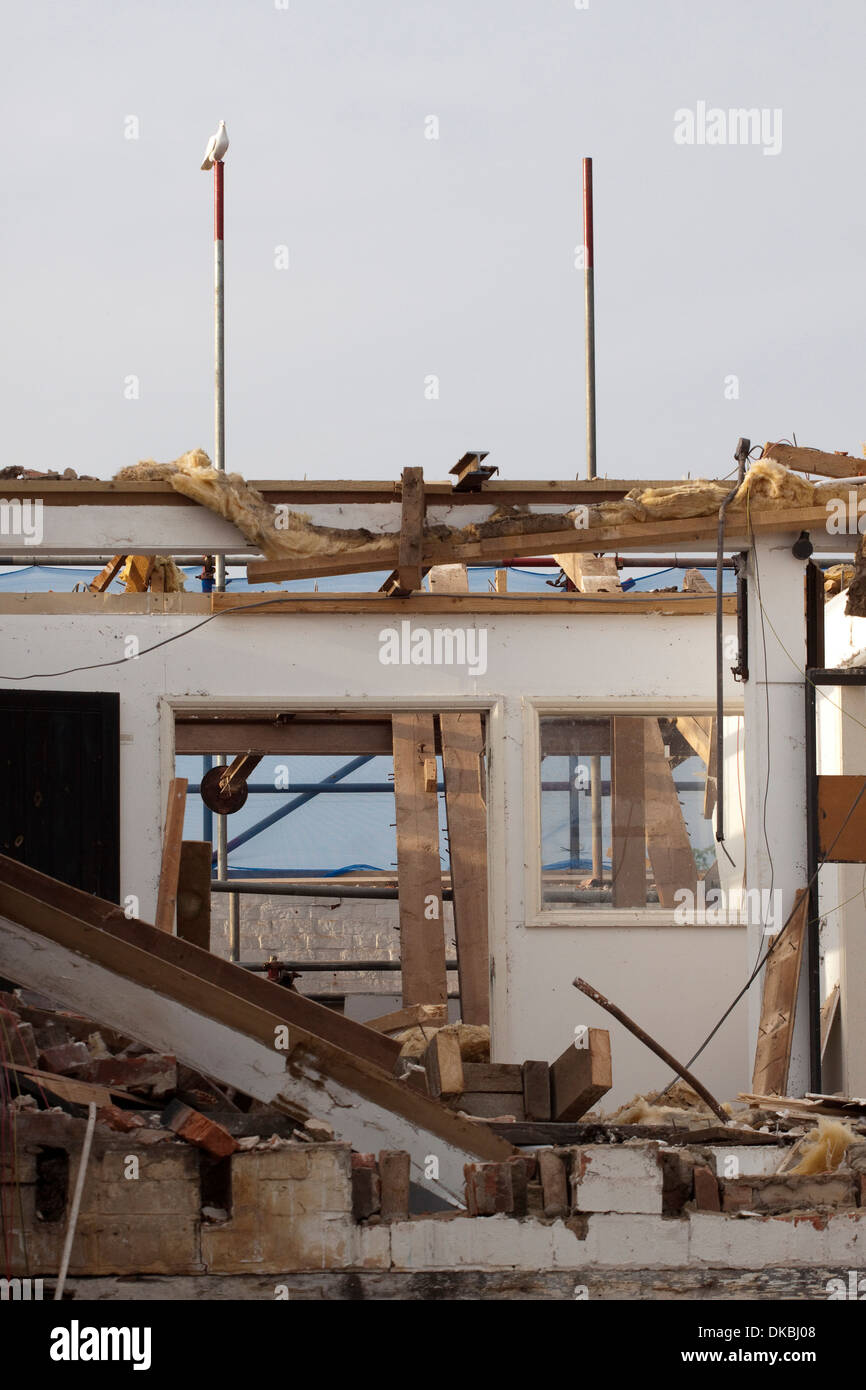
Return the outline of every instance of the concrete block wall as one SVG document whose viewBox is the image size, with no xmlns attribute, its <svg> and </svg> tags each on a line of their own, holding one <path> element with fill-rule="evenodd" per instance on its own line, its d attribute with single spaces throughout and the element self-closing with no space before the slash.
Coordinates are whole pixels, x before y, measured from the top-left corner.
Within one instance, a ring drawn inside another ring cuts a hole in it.
<svg viewBox="0 0 866 1390">
<path fill-rule="evenodd" d="M 336 891 L 333 897 L 313 898 L 245 894 L 240 896 L 240 960 L 264 963 L 271 955 L 281 959 L 306 960 L 399 959 L 399 908 L 397 900 L 342 899 Z M 400 972 L 348 972 L 304 974 L 295 984 L 301 993 L 400 993 Z M 228 959 L 228 895 L 216 894 L 212 896 L 211 950 Z M 444 926 L 447 958 L 456 959 L 452 904 L 444 904 Z M 449 991 L 457 990 L 456 971 L 449 974 Z"/>
</svg>

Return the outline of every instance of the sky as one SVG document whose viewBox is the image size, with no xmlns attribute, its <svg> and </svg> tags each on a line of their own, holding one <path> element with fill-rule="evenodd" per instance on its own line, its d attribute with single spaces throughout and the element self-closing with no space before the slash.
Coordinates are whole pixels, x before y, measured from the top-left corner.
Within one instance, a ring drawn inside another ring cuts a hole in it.
<svg viewBox="0 0 866 1390">
<path fill-rule="evenodd" d="M 861 453 L 866 233 L 862 78 L 866 9 L 860 0 L 555 0 L 152 0 L 43 1 L 6 8 L 0 74 L 4 127 L 0 372 L 2 465 L 75 469 L 104 479 L 139 459 L 169 460 L 198 445 L 213 453 L 213 177 L 198 170 L 208 138 L 222 117 L 231 142 L 226 162 L 226 466 L 248 478 L 396 478 L 408 464 L 439 480 L 467 449 L 488 449 L 504 480 L 584 475 L 583 293 L 580 165 L 584 154 L 594 159 L 599 474 L 619 479 L 726 475 L 740 434 Z M 725 113 L 742 107 L 764 111 L 767 138 L 745 144 Z M 700 103 L 711 116 L 714 143 L 698 141 Z"/>
</svg>

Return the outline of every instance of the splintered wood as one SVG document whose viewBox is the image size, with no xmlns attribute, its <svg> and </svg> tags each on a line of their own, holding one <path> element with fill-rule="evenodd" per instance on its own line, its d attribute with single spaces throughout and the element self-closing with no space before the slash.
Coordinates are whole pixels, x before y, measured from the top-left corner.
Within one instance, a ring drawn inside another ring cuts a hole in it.
<svg viewBox="0 0 866 1390">
<path fill-rule="evenodd" d="M 787 924 L 775 939 L 776 943 L 765 966 L 764 987 L 751 1090 L 756 1093 L 781 1095 L 785 1090 L 790 1062 L 798 987 L 808 919 L 809 899 L 808 889 L 798 891 L 793 912 Z"/>
</svg>

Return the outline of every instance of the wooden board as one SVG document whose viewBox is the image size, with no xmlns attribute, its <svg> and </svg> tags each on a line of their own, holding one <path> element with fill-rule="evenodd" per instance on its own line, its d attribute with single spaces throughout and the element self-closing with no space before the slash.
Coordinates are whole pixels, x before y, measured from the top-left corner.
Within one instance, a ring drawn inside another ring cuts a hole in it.
<svg viewBox="0 0 866 1390">
<path fill-rule="evenodd" d="M 626 613 L 675 617 L 710 615 L 716 612 L 716 598 L 711 595 L 672 593 L 656 594 L 631 591 L 622 595 L 602 593 L 591 595 L 547 590 L 538 593 L 444 592 L 429 593 L 422 590 L 404 598 L 394 598 L 385 593 L 298 593 L 269 597 L 265 605 L 259 594 L 212 592 L 208 600 L 211 611 L 258 617 L 277 617 L 295 614 L 370 614 L 391 619 L 412 614 L 438 614 L 483 613 L 492 615 L 549 613 L 568 614 L 571 619 L 586 615 Z M 28 596 L 28 611 L 76 611 L 94 599 L 81 596 L 38 593 Z M 171 594 L 163 600 L 172 612 L 201 612 L 200 595 Z M 100 606 L 116 612 L 133 611 L 127 595 L 110 595 L 100 600 Z M 20 611 L 21 597 L 0 593 L 0 611 Z M 723 597 L 723 613 L 736 614 L 736 596 Z"/>
<path fill-rule="evenodd" d="M 168 932 L 174 932 L 183 829 L 188 782 L 187 778 L 175 778 L 170 781 L 164 834 L 155 924 L 158 929 Z"/>
<path fill-rule="evenodd" d="M 579 1048 L 572 1043 L 550 1067 L 552 1113 L 555 1121 L 575 1121 L 588 1111 L 612 1088 L 612 1073 L 610 1035 L 608 1029 L 588 1028 L 589 1047 Z"/>
<path fill-rule="evenodd" d="M 572 554 L 558 554 L 553 557 L 578 591 L 585 593 L 622 593 L 622 587 L 615 559 L 611 556 L 597 556 L 591 553 L 576 552 Z"/>
<path fill-rule="evenodd" d="M 670 764 L 665 754 L 663 739 L 657 717 L 646 717 L 644 731 L 645 751 L 646 845 L 661 906 L 674 909 L 677 905 L 676 892 L 686 888 L 695 897 L 697 890 L 697 869 Z"/>
<path fill-rule="evenodd" d="M 447 1002 L 447 981 L 439 841 L 438 799 L 435 791 L 425 791 L 424 761 L 436 753 L 433 714 L 400 712 L 392 717 L 402 984 L 403 1004 Z"/>
<path fill-rule="evenodd" d="M 177 935 L 204 950 L 210 950 L 211 908 L 212 846 L 208 841 L 186 841 L 182 841 L 177 896 Z"/>
<path fill-rule="evenodd" d="M 820 774 L 818 778 L 818 826 L 820 855 L 829 862 L 866 862 L 866 792 L 856 801 L 866 783 L 866 777 L 855 775 L 836 775 Z"/>
<path fill-rule="evenodd" d="M 441 713 L 439 720 L 444 777 L 462 1022 L 469 1024 L 490 1024 L 489 929 L 487 838 L 487 811 L 483 779 L 484 733 L 481 715 L 473 712 Z"/>
<path fill-rule="evenodd" d="M 31 920 L 25 913 L 31 898 L 37 898 L 39 920 L 46 920 L 50 909 L 110 933 L 152 957 L 164 959 L 199 979 L 204 998 L 210 988 L 227 990 L 250 1004 L 275 1014 L 291 1028 L 329 1042 L 376 1065 L 391 1073 L 400 1054 L 400 1044 L 310 999 L 245 970 L 138 919 L 126 917 L 119 905 L 83 892 L 0 855 L 0 911 L 7 900 L 14 920 Z"/>
<path fill-rule="evenodd" d="M 820 1014 L 820 1041 L 822 1062 L 832 1032 L 834 1023 L 838 1015 L 840 999 L 840 987 L 837 983 L 830 992 L 821 1007 Z"/>
<path fill-rule="evenodd" d="M 541 1060 L 527 1060 L 522 1065 L 523 1079 L 524 1109 L 527 1120 L 546 1121 L 551 1120 L 551 1097 L 549 1067 L 548 1062 Z"/>
<path fill-rule="evenodd" d="M 407 467 L 402 470 L 401 523 L 397 570 L 399 585 L 406 593 L 421 589 L 422 571 L 422 548 L 425 508 L 423 470 L 419 467 Z"/>
<path fill-rule="evenodd" d="M 774 461 L 791 470 L 838 478 L 849 478 L 866 472 L 866 462 L 861 458 L 852 457 L 846 454 L 830 453 L 816 449 L 779 443 L 765 444 L 762 457 Z"/>
<path fill-rule="evenodd" d="M 523 1078 L 521 1064 L 489 1063 L 477 1063 L 463 1062 L 463 1070 L 465 1090 L 471 1092 L 523 1093 Z"/>
<path fill-rule="evenodd" d="M 612 734 L 611 782 L 612 786 L 612 906 L 621 908 L 642 907 L 646 905 L 645 751 L 645 719 L 640 717 L 615 715 L 611 720 Z"/>
<path fill-rule="evenodd" d="M 778 943 L 764 967 L 764 983 L 761 1012 L 752 1081 L 753 1093 L 782 1095 L 785 1090 L 790 1062 L 799 978 L 805 943 L 809 904 L 808 890 L 802 889 L 797 894 L 794 911 L 787 928 L 778 935 Z M 765 938 L 769 943 L 774 938 Z"/>
<path fill-rule="evenodd" d="M 433 1097 L 452 1096 L 462 1093 L 465 1088 L 463 1065 L 458 1034 L 447 1030 L 437 1031 L 431 1039 L 424 1054 L 424 1063 L 427 1076 L 428 1092 Z"/>
<path fill-rule="evenodd" d="M 447 1005 L 414 1004 L 373 1019 L 365 1020 L 365 1026 L 383 1034 L 395 1033 L 414 1026 L 436 1028 L 444 1027 L 447 1022 Z"/>
<path fill-rule="evenodd" d="M 392 737 L 390 719 L 376 722 L 359 720 L 353 721 L 342 720 L 310 722 L 268 723 L 239 719 L 209 723 L 203 722 L 177 721 L 175 727 L 175 751 L 178 755 L 187 753 L 238 754 L 255 747 L 265 754 L 344 755 L 351 757 L 367 754 L 391 755 Z"/>
</svg>

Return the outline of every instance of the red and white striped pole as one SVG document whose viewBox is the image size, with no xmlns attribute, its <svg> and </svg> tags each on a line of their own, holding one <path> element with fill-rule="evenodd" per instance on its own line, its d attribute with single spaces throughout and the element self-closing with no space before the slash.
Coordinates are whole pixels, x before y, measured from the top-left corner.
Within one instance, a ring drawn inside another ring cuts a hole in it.
<svg viewBox="0 0 866 1390">
<path fill-rule="evenodd" d="M 592 179 L 592 158 L 583 158 L 583 203 L 585 294 L 586 458 L 587 478 L 596 478 L 596 413 L 595 358 L 594 280 L 593 184 Z"/>
<path fill-rule="evenodd" d="M 224 343 L 224 244 L 223 211 L 224 167 L 222 160 L 216 160 L 213 165 L 214 175 L 214 314 L 215 336 L 215 396 L 214 465 L 218 470 L 225 471 L 225 366 Z M 217 591 L 225 591 L 225 557 L 221 554 L 216 556 L 215 577 Z"/>
</svg>

